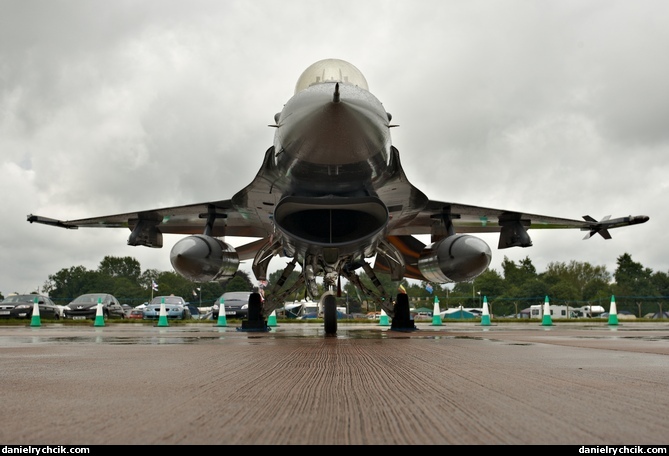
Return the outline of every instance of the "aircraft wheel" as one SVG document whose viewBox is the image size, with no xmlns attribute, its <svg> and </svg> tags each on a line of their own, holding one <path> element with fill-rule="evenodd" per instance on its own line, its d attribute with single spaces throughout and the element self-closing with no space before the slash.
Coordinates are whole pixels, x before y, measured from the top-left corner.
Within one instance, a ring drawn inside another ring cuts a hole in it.
<svg viewBox="0 0 669 456">
<path fill-rule="evenodd" d="M 323 302 L 324 318 L 324 326 L 326 335 L 336 334 L 337 330 L 337 317 L 336 300 L 335 296 L 331 295 L 326 295 Z"/>
<path fill-rule="evenodd" d="M 249 296 L 248 307 L 248 321 L 263 321 L 262 308 L 262 299 L 259 293 L 254 292 Z"/>
</svg>

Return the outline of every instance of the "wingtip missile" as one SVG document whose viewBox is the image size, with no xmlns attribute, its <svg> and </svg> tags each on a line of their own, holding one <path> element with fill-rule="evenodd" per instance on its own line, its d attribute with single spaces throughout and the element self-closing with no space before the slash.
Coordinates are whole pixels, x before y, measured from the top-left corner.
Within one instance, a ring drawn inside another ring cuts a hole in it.
<svg viewBox="0 0 669 456">
<path fill-rule="evenodd" d="M 583 239 L 587 239 L 598 233 L 605 239 L 611 239 L 611 236 L 608 230 L 614 228 L 640 224 L 648 221 L 649 217 L 644 215 L 623 217 L 612 219 L 608 215 L 599 221 L 588 215 L 582 217 L 589 223 L 587 227 L 581 229 L 590 231 Z"/>
</svg>

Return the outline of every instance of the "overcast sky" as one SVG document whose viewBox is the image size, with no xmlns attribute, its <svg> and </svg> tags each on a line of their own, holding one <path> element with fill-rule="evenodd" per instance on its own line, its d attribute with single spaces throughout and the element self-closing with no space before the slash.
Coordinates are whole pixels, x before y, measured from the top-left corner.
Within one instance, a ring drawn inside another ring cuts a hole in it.
<svg viewBox="0 0 669 456">
<path fill-rule="evenodd" d="M 340 58 L 353 64 L 365 75 L 370 89 L 393 116 L 393 140 L 410 181 L 433 199 L 570 218 L 649 215 L 647 224 L 611 230 L 613 239 L 583 239 L 585 233 L 577 230 L 530 231 L 534 247 L 497 250 L 497 236 L 483 235 L 493 250 L 492 268 L 499 270 L 505 256 L 514 262 L 529 257 L 540 273 L 551 262 L 586 262 L 615 271 L 617 258 L 624 253 L 651 270 L 669 272 L 667 189 L 669 178 L 669 3 L 665 0 L 517 0 L 306 1 L 47 0 L 0 0 L 0 154 L 3 227 L 0 231 L 0 292 L 32 292 L 61 269 L 79 265 L 95 270 L 104 256 L 135 257 L 144 269 L 172 270 L 168 253 L 180 236 L 166 236 L 163 249 L 126 246 L 129 231 L 120 229 L 65 230 L 26 222 L 29 213 L 66 220 L 229 198 L 253 179 L 273 138 L 273 117 L 292 95 L 298 77 L 310 64 L 325 58 Z M 274 258 L 270 270 L 285 265 L 286 259 Z"/>
</svg>

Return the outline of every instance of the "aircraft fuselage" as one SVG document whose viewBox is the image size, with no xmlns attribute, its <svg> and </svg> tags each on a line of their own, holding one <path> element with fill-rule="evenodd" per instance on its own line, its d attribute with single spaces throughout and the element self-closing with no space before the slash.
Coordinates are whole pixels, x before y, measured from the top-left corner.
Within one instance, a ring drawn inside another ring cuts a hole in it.
<svg viewBox="0 0 669 456">
<path fill-rule="evenodd" d="M 351 85 L 336 83 L 320 83 L 309 87 L 299 92 L 287 102 L 278 117 L 277 128 L 274 140 L 275 160 L 279 175 L 284 176 L 286 194 L 305 196 L 344 195 L 369 195 L 386 169 L 391 145 L 388 115 L 379 101 L 367 90 Z"/>
</svg>

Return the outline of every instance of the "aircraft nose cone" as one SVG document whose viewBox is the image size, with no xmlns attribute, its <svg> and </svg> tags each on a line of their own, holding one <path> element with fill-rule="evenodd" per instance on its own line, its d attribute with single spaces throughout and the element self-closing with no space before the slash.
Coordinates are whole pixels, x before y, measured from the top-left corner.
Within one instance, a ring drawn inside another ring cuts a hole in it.
<svg viewBox="0 0 669 456">
<path fill-rule="evenodd" d="M 364 163 L 382 151 L 388 150 L 390 146 L 390 138 L 387 114 L 378 100 L 373 99 L 367 92 L 359 88 L 342 85 L 338 93 L 333 84 L 320 84 L 303 91 L 287 103 L 279 117 L 279 127 L 276 132 L 275 148 L 284 154 L 305 163 L 322 166 L 341 166 Z"/>
</svg>

